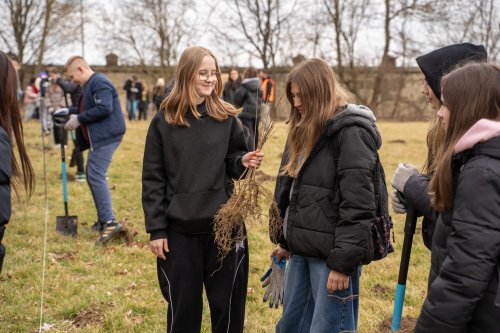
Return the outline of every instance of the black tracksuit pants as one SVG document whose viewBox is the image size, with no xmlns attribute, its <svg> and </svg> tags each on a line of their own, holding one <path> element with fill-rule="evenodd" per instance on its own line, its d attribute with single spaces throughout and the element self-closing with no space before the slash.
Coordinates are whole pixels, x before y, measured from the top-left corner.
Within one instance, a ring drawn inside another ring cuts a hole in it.
<svg viewBox="0 0 500 333">
<path fill-rule="evenodd" d="M 177 233 L 169 230 L 168 237 L 169 253 L 166 253 L 166 260 L 158 259 L 157 264 L 158 277 L 162 294 L 169 304 L 167 316 L 167 332 L 171 333 L 178 332 L 200 332 L 201 328 L 202 311 L 203 303 L 202 298 L 204 285 L 208 301 L 211 315 L 212 333 L 222 332 L 237 333 L 243 332 L 249 265 L 247 241 L 243 241 L 243 246 L 238 246 L 229 253 L 221 264 L 216 257 L 218 253 L 212 234 L 205 234 L 189 235 Z"/>
</svg>

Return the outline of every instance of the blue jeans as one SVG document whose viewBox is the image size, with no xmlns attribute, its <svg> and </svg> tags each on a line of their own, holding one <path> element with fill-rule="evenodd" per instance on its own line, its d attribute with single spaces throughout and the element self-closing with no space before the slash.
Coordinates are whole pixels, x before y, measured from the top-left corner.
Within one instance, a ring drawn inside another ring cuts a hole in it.
<svg viewBox="0 0 500 333">
<path fill-rule="evenodd" d="M 89 150 L 86 171 L 87 179 L 97 211 L 98 217 L 98 221 L 105 222 L 116 219 L 113 214 L 111 196 L 108 184 L 106 180 L 106 175 L 114 152 L 119 146 L 120 142 L 112 143 L 94 150 Z"/>
<path fill-rule="evenodd" d="M 132 100 L 126 99 L 126 110 L 128 114 L 128 119 L 131 120 L 135 120 L 136 118 L 136 110 L 137 112 L 138 101 L 134 99 L 135 100 Z"/>
<path fill-rule="evenodd" d="M 290 258 L 286 272 L 284 298 L 283 314 L 276 327 L 276 333 L 304 333 L 308 332 L 323 333 L 356 332 L 357 328 L 359 297 L 359 286 L 360 268 L 350 277 L 348 289 L 329 293 L 326 288 L 330 269 L 326 264 L 326 260 L 295 255 Z"/>
</svg>

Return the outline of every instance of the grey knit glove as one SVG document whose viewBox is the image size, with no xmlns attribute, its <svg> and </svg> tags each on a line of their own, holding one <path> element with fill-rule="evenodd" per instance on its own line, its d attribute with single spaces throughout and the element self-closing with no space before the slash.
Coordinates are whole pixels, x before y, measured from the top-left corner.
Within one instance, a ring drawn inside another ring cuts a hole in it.
<svg viewBox="0 0 500 333">
<path fill-rule="evenodd" d="M 65 123 L 64 129 L 69 131 L 74 130 L 78 127 L 80 126 L 80 122 L 78 120 L 78 116 L 75 114 L 71 114 L 69 117 L 69 119 L 66 124 Z"/>
<path fill-rule="evenodd" d="M 418 171 L 414 165 L 404 163 L 406 164 L 400 163 L 402 164 L 399 164 L 392 178 L 391 183 L 392 187 L 397 190 L 403 193 L 404 193 L 404 188 L 406 183 L 410 177 L 418 173 Z"/>
<path fill-rule="evenodd" d="M 267 272 L 261 277 L 262 287 L 267 289 L 265 293 L 263 298 L 263 302 L 266 302 L 269 298 L 269 307 L 273 307 L 278 308 L 279 304 L 283 304 L 284 290 L 284 283 L 286 263 L 285 259 L 282 258 L 278 263 L 275 256 L 273 256 L 273 260 Z"/>
<path fill-rule="evenodd" d="M 397 190 L 395 190 L 390 194 L 392 210 L 395 214 L 405 214 L 407 210 L 406 203 L 404 199 L 401 195 Z"/>
</svg>

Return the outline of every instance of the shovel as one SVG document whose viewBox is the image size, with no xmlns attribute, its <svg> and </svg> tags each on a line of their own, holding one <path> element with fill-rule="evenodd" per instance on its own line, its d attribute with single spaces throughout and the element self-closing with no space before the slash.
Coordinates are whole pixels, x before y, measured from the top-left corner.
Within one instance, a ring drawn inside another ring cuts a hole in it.
<svg viewBox="0 0 500 333">
<path fill-rule="evenodd" d="M 68 210 L 67 176 L 66 169 L 65 153 L 64 140 L 62 140 L 61 147 L 62 173 L 63 187 L 64 202 L 65 216 L 56 216 L 56 231 L 64 235 L 76 237 L 77 234 L 78 218 L 77 216 L 69 215 Z M 56 130 L 60 131 L 61 135 L 60 137 L 62 138 L 65 124 L 69 118 L 69 111 L 66 107 L 55 111 L 52 116 L 54 123 L 56 126 Z"/>
<path fill-rule="evenodd" d="M 407 276 L 409 267 L 411 252 L 413 237 L 414 236 L 417 222 L 417 212 L 411 206 L 407 206 L 407 210 L 404 233 L 405 233 L 401 257 L 400 267 L 394 305 L 391 328 L 390 332 L 398 332 L 400 328 L 406 288 Z"/>
</svg>

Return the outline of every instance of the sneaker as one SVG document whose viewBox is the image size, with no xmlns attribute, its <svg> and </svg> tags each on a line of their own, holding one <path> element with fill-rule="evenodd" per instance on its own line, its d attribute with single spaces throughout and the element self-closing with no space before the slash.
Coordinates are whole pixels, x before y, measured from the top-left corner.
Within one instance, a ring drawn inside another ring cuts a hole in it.
<svg viewBox="0 0 500 333">
<path fill-rule="evenodd" d="M 59 149 L 61 148 L 61 144 L 56 144 L 55 143 L 54 148 Z"/>
<path fill-rule="evenodd" d="M 114 220 L 111 221 L 106 223 L 104 227 L 104 228 L 100 234 L 100 238 L 98 239 L 97 244 L 104 244 L 106 243 L 119 233 L 119 231 L 123 228 L 123 224 L 119 223 Z"/>
<path fill-rule="evenodd" d="M 85 173 L 81 172 L 75 175 L 75 181 L 78 182 L 84 182 L 86 181 L 86 177 Z"/>
<path fill-rule="evenodd" d="M 91 230 L 94 232 L 99 231 L 101 234 L 104 229 L 105 223 L 102 223 L 98 221 L 96 222 L 91 226 Z"/>
</svg>

